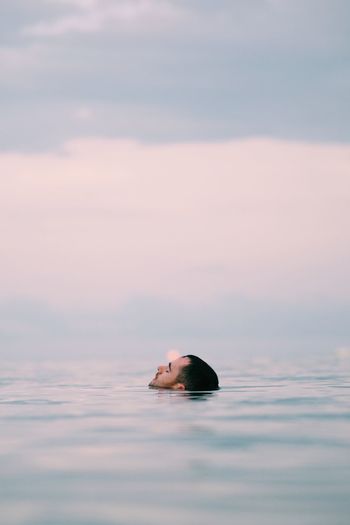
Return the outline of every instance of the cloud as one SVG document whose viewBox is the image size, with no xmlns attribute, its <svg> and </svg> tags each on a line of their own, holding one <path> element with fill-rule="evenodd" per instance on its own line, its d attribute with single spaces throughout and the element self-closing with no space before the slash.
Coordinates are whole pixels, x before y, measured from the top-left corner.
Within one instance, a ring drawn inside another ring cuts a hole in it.
<svg viewBox="0 0 350 525">
<path fill-rule="evenodd" d="M 0 52 L 1 80 L 0 110 L 2 117 L 0 124 L 0 150 L 58 150 L 66 142 L 77 137 L 128 138 L 152 142 L 219 141 L 242 137 L 264 136 L 293 140 L 349 142 L 349 69 L 345 58 L 350 50 L 346 24 L 349 6 L 338 0 L 329 7 L 329 2 L 280 2 L 171 2 L 50 2 L 17 0 L 6 5 L 6 17 L 0 20 L 0 34 L 4 37 Z M 75 119 L 77 107 L 91 108 L 94 119 Z M 10 32 L 5 26 L 10 19 Z"/>
<path fill-rule="evenodd" d="M 3 5 L 0 26 L 0 92 L 0 166 L 2 181 L 0 200 L 1 245 L 0 302 L 12 311 L 2 328 L 7 342 L 17 335 L 47 345 L 51 334 L 65 334 L 68 347 L 86 333 L 101 339 L 103 333 L 130 341 L 133 325 L 150 340 L 159 331 L 154 319 L 162 319 L 164 339 L 180 333 L 189 338 L 204 324 L 206 335 L 226 333 L 229 340 L 243 326 L 254 327 L 262 337 L 271 338 L 274 318 L 288 334 L 291 319 L 298 319 L 296 333 L 303 334 L 303 319 L 311 320 L 305 331 L 319 323 L 345 337 L 335 337 L 332 348 L 349 346 L 344 327 L 348 319 L 349 269 L 349 126 L 349 102 L 348 33 L 349 3 L 343 0 L 283 1 L 173 0 L 14 0 Z M 270 327 L 264 335 L 261 319 Z M 336 311 L 340 324 L 331 318 Z"/>
<path fill-rule="evenodd" d="M 90 108 L 82 106 L 80 107 L 79 107 L 74 111 L 73 116 L 77 119 L 83 121 L 88 121 L 92 119 L 94 115 L 93 111 Z"/>
<path fill-rule="evenodd" d="M 7 176 L 3 178 L 0 200 L 2 230 L 0 287 L 4 296 L 23 295 L 56 305 L 83 305 L 89 307 L 118 304 L 136 295 L 165 296 L 190 303 L 208 301 L 225 293 L 264 298 L 296 298 L 301 301 L 314 297 L 330 300 L 347 297 L 349 293 L 350 241 L 346 225 L 349 221 L 350 189 L 348 174 L 349 146 L 308 145 L 264 140 L 235 141 L 219 144 L 179 144 L 154 146 L 128 141 L 81 140 L 68 144 L 63 154 L 29 155 L 3 154 L 0 158 L 1 172 Z"/>
<path fill-rule="evenodd" d="M 350 355 L 349 348 L 344 346 L 350 339 L 349 319 L 350 315 L 350 302 L 321 302 L 317 300 L 300 303 L 286 300 L 263 300 L 227 295 L 210 303 L 196 304 L 187 304 L 178 300 L 159 296 L 135 297 L 117 307 L 94 311 L 54 309 L 47 304 L 26 300 L 0 301 L 0 337 L 2 358 L 42 357 L 114 356 L 139 355 L 156 352 L 164 358 L 165 349 L 176 346 L 180 353 L 207 353 L 218 358 L 226 353 L 237 356 L 258 354 L 283 356 L 291 351 L 299 355 L 322 354 L 331 355 L 333 348 L 338 347 L 333 355 L 339 360 L 345 361 Z"/>
<path fill-rule="evenodd" d="M 164 31 L 166 22 L 171 22 L 174 28 L 181 29 L 181 37 L 196 39 L 204 36 L 208 39 L 229 40 L 240 44 L 246 49 L 257 42 L 261 46 L 274 47 L 277 40 L 280 45 L 279 52 L 302 50 L 308 45 L 308 51 L 322 50 L 347 45 L 346 32 L 346 19 L 349 14 L 349 6 L 345 0 L 335 0 L 330 10 L 328 0 L 310 0 L 307 5 L 300 1 L 277 2 L 273 1 L 248 1 L 240 0 L 233 2 L 222 0 L 197 1 L 193 0 L 182 1 L 174 0 L 69 0 L 60 1 L 48 0 L 44 2 L 35 2 L 41 8 L 42 17 L 38 6 L 35 10 L 36 20 L 25 27 L 24 32 L 27 36 L 52 37 L 61 37 L 70 33 L 92 33 L 109 30 L 124 24 L 130 29 L 136 25 L 139 31 L 147 33 L 157 28 Z M 298 40 L 294 37 L 298 32 Z"/>
<path fill-rule="evenodd" d="M 44 58 L 39 46 L 34 45 L 24 49 L 26 50 L 10 47 L 4 47 L 0 48 L 0 61 L 2 68 L 2 73 L 1 84 L 2 88 L 10 87 L 17 88 L 24 83 L 28 86 L 24 79 L 30 77 L 37 70 L 40 65 L 40 61 Z"/>
<path fill-rule="evenodd" d="M 1 259 L 0 335 L 3 356 L 90 355 L 148 351 L 164 353 L 165 348 L 175 347 L 186 353 L 239 352 L 267 353 L 325 351 L 349 346 L 350 242 L 348 227 L 350 210 L 349 145 L 308 144 L 258 139 L 225 142 L 152 145 L 131 141 L 94 139 L 70 142 L 59 154 L 1 154 L 2 191 L 0 195 Z"/>
<path fill-rule="evenodd" d="M 177 8 L 174 3 L 163 0 L 128 0 L 115 2 L 106 1 L 78 1 L 66 2 L 81 9 L 74 14 L 68 16 L 64 16 L 53 21 L 45 22 L 39 22 L 24 29 L 24 34 L 29 36 L 50 37 L 64 36 L 67 33 L 92 33 L 101 31 L 106 27 L 122 25 L 141 21 L 144 24 L 143 31 L 147 26 L 150 31 L 155 29 L 154 22 L 159 23 L 159 28 L 164 28 L 164 23 L 180 16 L 181 10 Z"/>
</svg>

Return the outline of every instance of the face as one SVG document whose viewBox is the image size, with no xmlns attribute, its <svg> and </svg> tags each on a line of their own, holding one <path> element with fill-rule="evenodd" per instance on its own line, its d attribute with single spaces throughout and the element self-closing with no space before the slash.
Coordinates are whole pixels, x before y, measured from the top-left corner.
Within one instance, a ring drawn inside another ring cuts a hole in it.
<svg viewBox="0 0 350 525">
<path fill-rule="evenodd" d="M 191 363 L 189 357 L 179 357 L 179 358 L 171 362 L 167 365 L 160 365 L 155 376 L 149 384 L 149 386 L 161 388 L 176 389 L 185 389 L 184 385 L 176 380 L 184 367 Z"/>
</svg>

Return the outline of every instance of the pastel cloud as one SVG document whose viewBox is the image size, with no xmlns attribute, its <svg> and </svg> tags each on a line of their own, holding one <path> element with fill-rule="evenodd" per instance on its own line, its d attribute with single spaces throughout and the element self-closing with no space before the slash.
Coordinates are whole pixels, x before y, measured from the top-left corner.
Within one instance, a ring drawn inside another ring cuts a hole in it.
<svg viewBox="0 0 350 525">
<path fill-rule="evenodd" d="M 154 296 L 173 299 L 188 304 L 206 303 L 229 294 L 252 298 L 301 301 L 319 297 L 329 301 L 344 300 L 350 294 L 350 235 L 348 227 L 350 216 L 349 146 L 306 144 L 257 139 L 219 143 L 200 143 L 153 146 L 130 141 L 82 140 L 68 143 L 63 154 L 20 155 L 1 154 L 0 167 L 3 177 L 0 204 L 2 230 L 0 287 L 3 297 L 28 297 L 66 308 L 108 308 L 140 296 Z"/>
<path fill-rule="evenodd" d="M 116 1 L 90 1 L 86 2 L 74 1 L 66 2 L 73 7 L 79 8 L 77 13 L 59 17 L 52 21 L 46 21 L 38 22 L 24 29 L 24 34 L 29 36 L 50 37 L 55 37 L 64 35 L 68 33 L 93 33 L 103 30 L 105 26 L 123 24 L 134 23 L 139 21 L 146 22 L 164 22 L 178 17 L 182 11 L 170 2 L 163 0 L 127 0 L 115 2 Z"/>
<path fill-rule="evenodd" d="M 123 138 L 152 142 L 221 141 L 237 138 L 261 136 L 290 140 L 322 142 L 349 142 L 349 67 L 345 58 L 349 53 L 348 27 L 349 3 L 344 0 L 302 2 L 298 0 L 275 1 L 161 0 L 18 0 L 5 3 L 0 24 L 0 63 L 2 74 L 0 79 L 1 151 L 57 150 L 65 143 L 78 137 Z M 94 118 L 76 118 L 76 107 L 89 108 Z"/>
<path fill-rule="evenodd" d="M 3 4 L 1 23 L 0 171 L 3 185 L 0 196 L 1 254 L 0 291 L 0 340 L 27 348 L 57 344 L 57 352 L 80 341 L 81 348 L 122 343 L 138 334 L 142 341 L 165 338 L 169 349 L 182 347 L 177 337 L 200 338 L 201 351 L 206 342 L 251 337 L 270 345 L 273 337 L 289 343 L 295 338 L 313 337 L 313 347 L 349 348 L 350 283 L 349 108 L 348 25 L 350 4 L 344 0 L 239 1 L 216 0 L 17 0 Z"/>
</svg>

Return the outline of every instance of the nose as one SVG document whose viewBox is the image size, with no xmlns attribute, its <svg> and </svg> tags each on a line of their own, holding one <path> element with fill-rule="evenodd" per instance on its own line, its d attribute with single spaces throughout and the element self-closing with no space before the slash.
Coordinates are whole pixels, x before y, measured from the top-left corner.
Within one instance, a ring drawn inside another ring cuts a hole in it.
<svg viewBox="0 0 350 525">
<path fill-rule="evenodd" d="M 163 373 L 165 371 L 166 367 L 167 366 L 161 365 L 157 368 L 158 373 Z"/>
</svg>

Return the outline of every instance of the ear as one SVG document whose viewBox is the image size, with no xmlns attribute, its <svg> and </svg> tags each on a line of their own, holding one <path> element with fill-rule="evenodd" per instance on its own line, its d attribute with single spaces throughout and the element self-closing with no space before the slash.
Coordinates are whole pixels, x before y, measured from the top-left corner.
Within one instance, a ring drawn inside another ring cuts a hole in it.
<svg viewBox="0 0 350 525">
<path fill-rule="evenodd" d="M 185 385 L 181 383 L 176 383 L 172 388 L 176 390 L 185 390 Z"/>
</svg>

